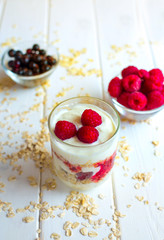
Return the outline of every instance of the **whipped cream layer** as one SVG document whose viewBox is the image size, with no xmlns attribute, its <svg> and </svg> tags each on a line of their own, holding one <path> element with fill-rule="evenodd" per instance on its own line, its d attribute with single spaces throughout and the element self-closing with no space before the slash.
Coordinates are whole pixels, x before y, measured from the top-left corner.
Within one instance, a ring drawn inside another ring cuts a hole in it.
<svg viewBox="0 0 164 240">
<path fill-rule="evenodd" d="M 53 116 L 52 117 L 50 125 L 52 131 L 54 132 L 55 126 L 58 121 L 63 120 L 69 121 L 76 125 L 77 131 L 81 126 L 82 128 L 81 117 L 82 113 L 87 109 L 91 109 L 97 112 L 102 118 L 102 124 L 96 127 L 99 132 L 99 136 L 97 141 L 91 144 L 87 144 L 82 142 L 75 136 L 69 139 L 63 141 L 65 142 L 75 146 L 91 146 L 100 144 L 107 141 L 109 139 L 113 136 L 116 130 L 114 123 L 109 114 L 100 108 L 90 104 L 75 104 L 77 105 L 71 107 L 62 109 L 59 113 L 58 113 Z"/>
</svg>

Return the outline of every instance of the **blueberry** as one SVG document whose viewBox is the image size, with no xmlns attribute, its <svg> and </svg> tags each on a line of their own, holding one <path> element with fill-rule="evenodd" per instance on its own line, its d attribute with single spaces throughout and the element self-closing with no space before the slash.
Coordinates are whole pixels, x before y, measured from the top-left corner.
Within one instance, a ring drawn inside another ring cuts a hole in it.
<svg viewBox="0 0 164 240">
<path fill-rule="evenodd" d="M 10 57 L 14 57 L 16 52 L 14 49 L 10 49 L 8 52 L 8 54 Z"/>
<path fill-rule="evenodd" d="M 43 73 L 51 69 L 51 66 L 49 65 L 42 65 L 41 68 L 41 72 Z"/>
<path fill-rule="evenodd" d="M 40 49 L 42 50 L 39 50 L 40 55 L 46 55 L 46 51 L 44 49 Z"/>
<path fill-rule="evenodd" d="M 8 62 L 8 66 L 12 68 L 15 66 L 15 61 L 11 60 Z"/>
<path fill-rule="evenodd" d="M 35 59 L 36 62 L 41 62 L 43 59 L 42 55 L 37 55 Z"/>
<path fill-rule="evenodd" d="M 29 63 L 29 68 L 31 69 L 35 68 L 39 68 L 38 64 L 32 61 Z"/>
<path fill-rule="evenodd" d="M 32 48 L 32 49 L 36 51 L 40 49 L 40 46 L 38 44 L 34 44 Z"/>
<path fill-rule="evenodd" d="M 21 63 L 24 65 L 27 65 L 29 63 L 30 59 L 28 55 L 26 54 L 24 55 L 23 55 L 21 59 Z"/>
<path fill-rule="evenodd" d="M 51 66 L 56 64 L 57 63 L 56 59 L 51 56 L 47 56 L 47 58 L 48 62 Z"/>
<path fill-rule="evenodd" d="M 26 73 L 27 76 L 32 76 L 33 74 L 32 70 L 29 69 Z"/>
<path fill-rule="evenodd" d="M 48 61 L 47 60 L 43 60 L 39 63 L 42 65 L 48 65 Z"/>
<path fill-rule="evenodd" d="M 15 52 L 15 58 L 17 59 L 21 59 L 23 55 L 23 53 L 19 50 Z"/>
<path fill-rule="evenodd" d="M 34 74 L 39 74 L 40 73 L 40 69 L 38 68 L 34 68 L 32 69 Z"/>
<path fill-rule="evenodd" d="M 20 75 L 23 75 L 24 73 L 24 71 L 21 67 L 18 71 L 19 76 Z"/>
</svg>

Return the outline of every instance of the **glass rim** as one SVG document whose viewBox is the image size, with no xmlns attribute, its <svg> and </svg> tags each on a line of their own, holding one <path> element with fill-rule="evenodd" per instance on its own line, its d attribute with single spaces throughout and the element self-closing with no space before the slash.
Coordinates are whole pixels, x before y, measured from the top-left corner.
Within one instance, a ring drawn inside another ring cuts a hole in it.
<svg viewBox="0 0 164 240">
<path fill-rule="evenodd" d="M 18 74 L 11 71 L 11 69 L 6 66 L 4 60 L 5 62 L 5 58 L 8 53 L 8 51 L 12 48 L 19 47 L 19 45 L 29 43 L 34 43 L 32 44 L 36 43 L 32 40 L 27 41 L 27 40 L 25 41 L 20 41 L 6 48 L 6 49 L 3 53 L 1 59 L 1 64 L 3 69 L 7 74 L 11 74 L 17 78 L 18 78 L 25 81 L 30 81 L 39 79 L 45 77 L 54 71 L 57 66 L 59 63 L 59 53 L 55 46 L 54 46 L 51 44 L 46 43 L 46 41 L 38 40 L 37 43 L 46 45 L 47 48 L 52 47 L 54 48 L 56 57 L 57 59 L 57 63 L 49 70 L 43 73 L 32 76 L 22 76 Z"/>
<path fill-rule="evenodd" d="M 59 142 L 67 146 L 74 148 L 80 148 L 84 149 L 89 148 L 93 148 L 105 145 L 113 139 L 115 139 L 114 138 L 118 132 L 120 127 L 120 117 L 119 115 L 112 105 L 111 105 L 105 101 L 99 98 L 93 97 L 83 96 L 79 96 L 81 97 L 74 97 L 64 100 L 55 106 L 51 111 L 48 117 L 48 128 L 51 135 Z M 65 142 L 58 138 L 54 133 L 50 127 L 50 120 L 53 113 L 56 108 L 62 104 L 70 100 L 81 99 L 79 98 L 84 99 L 90 99 L 97 100 L 104 104 L 105 104 L 111 108 L 115 113 L 117 117 L 118 122 L 117 125 L 116 129 L 112 137 L 105 141 L 101 143 L 95 145 L 89 146 L 90 145 L 85 146 L 81 146 L 75 145 L 68 143 Z"/>
<path fill-rule="evenodd" d="M 149 114 L 157 112 L 163 109 L 164 107 L 164 105 L 161 106 L 157 108 L 151 110 L 147 110 L 139 111 L 128 108 L 118 102 L 115 98 L 111 97 L 111 99 L 113 103 L 114 104 L 115 104 L 125 110 L 130 113 L 141 115 L 146 114 L 146 115 Z"/>
</svg>

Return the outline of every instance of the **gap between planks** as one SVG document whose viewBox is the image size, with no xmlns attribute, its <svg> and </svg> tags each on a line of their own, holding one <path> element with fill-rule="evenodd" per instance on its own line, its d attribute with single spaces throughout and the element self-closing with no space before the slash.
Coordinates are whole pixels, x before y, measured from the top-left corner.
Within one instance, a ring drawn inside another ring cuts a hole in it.
<svg viewBox="0 0 164 240">
<path fill-rule="evenodd" d="M 51 0 L 47 0 L 47 27 L 46 31 L 47 39 L 47 44 L 49 44 L 49 39 L 50 23 L 50 10 Z M 46 116 L 46 111 L 47 95 L 47 91 L 45 87 L 43 86 L 41 86 L 44 93 L 43 102 L 42 101 L 43 107 L 43 115 L 42 113 L 43 120 Z M 42 172 L 43 174 L 42 169 L 42 167 L 40 167 L 40 174 L 39 191 L 39 203 L 42 203 Z M 39 229 L 43 230 L 42 229 L 42 225 L 40 219 L 41 215 L 41 211 L 39 208 L 39 212 L 38 221 Z M 41 240 L 44 240 L 44 234 L 41 230 Z M 40 237 L 40 234 L 39 235 Z"/>
<path fill-rule="evenodd" d="M 95 36 L 97 45 L 97 49 L 98 57 L 99 67 L 101 70 L 102 71 L 102 67 L 101 54 L 101 49 L 99 35 L 98 19 L 97 18 L 96 3 L 94 0 L 91 0 L 92 2 L 93 13 L 95 26 L 95 32 L 96 32 Z M 105 98 L 105 93 L 104 82 L 103 73 L 102 73 L 101 80 L 102 97 L 104 100 Z"/>
<path fill-rule="evenodd" d="M 3 0 L 1 4 L 2 4 L 2 8 L 0 18 L 0 29 L 2 24 L 2 23 L 5 10 L 7 2 L 7 0 Z"/>
</svg>

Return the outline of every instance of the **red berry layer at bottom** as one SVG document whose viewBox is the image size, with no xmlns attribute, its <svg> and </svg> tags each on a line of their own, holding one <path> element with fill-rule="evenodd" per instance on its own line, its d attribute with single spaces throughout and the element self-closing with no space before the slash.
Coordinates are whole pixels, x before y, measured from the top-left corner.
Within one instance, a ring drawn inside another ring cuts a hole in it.
<svg viewBox="0 0 164 240">
<path fill-rule="evenodd" d="M 72 164 L 66 160 L 60 155 L 53 151 L 53 155 L 54 155 L 61 161 L 70 169 L 72 173 L 75 177 L 77 181 L 81 181 L 81 182 L 85 180 L 86 181 L 87 179 L 87 183 L 91 182 L 95 182 L 96 183 L 103 179 L 109 172 L 112 168 L 114 164 L 114 160 L 116 155 L 116 151 L 109 157 L 104 160 L 97 162 L 93 164 L 84 166 L 85 165 L 79 166 L 81 165 L 76 165 Z M 82 168 L 83 167 L 92 168 L 93 170 L 93 166 L 95 168 L 99 168 L 99 170 L 98 172 L 94 174 L 93 171 L 84 172 L 83 173 Z M 69 179 L 68 180 L 69 182 Z"/>
<path fill-rule="evenodd" d="M 102 178 L 106 176 L 106 174 L 110 171 L 114 164 L 114 160 L 116 155 L 116 150 L 110 157 L 105 159 L 105 160 L 94 164 L 93 166 L 96 167 L 100 167 L 100 169 L 95 175 L 91 177 L 92 181 L 97 182 L 102 179 Z"/>
</svg>

